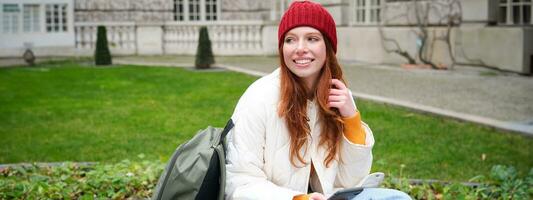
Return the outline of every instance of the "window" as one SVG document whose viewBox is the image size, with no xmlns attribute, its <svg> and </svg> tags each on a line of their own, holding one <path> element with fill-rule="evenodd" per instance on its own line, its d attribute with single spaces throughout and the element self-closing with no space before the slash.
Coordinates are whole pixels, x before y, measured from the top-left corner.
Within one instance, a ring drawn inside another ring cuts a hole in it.
<svg viewBox="0 0 533 200">
<path fill-rule="evenodd" d="M 46 31 L 49 32 L 63 32 L 67 31 L 67 16 L 66 11 L 67 5 L 65 4 L 47 4 L 46 7 Z"/>
<path fill-rule="evenodd" d="M 183 21 L 184 19 L 184 0 L 174 0 L 174 20 L 177 21 Z"/>
<path fill-rule="evenodd" d="M 218 16 L 219 12 L 218 12 L 220 5 L 220 1 L 214 0 L 173 0 L 174 4 L 174 21 L 214 21 L 218 20 Z"/>
<path fill-rule="evenodd" d="M 217 20 L 217 4 L 216 0 L 205 0 L 206 14 L 206 18 L 204 18 L 208 21 L 213 21 Z"/>
<path fill-rule="evenodd" d="M 3 18 L 2 22 L 3 26 L 3 32 L 6 33 L 17 33 L 19 28 L 20 9 L 18 4 L 3 4 L 3 13 L 2 18 Z"/>
<path fill-rule="evenodd" d="M 380 22 L 381 20 L 381 0 L 355 0 L 353 1 L 352 1 L 354 14 L 353 15 L 353 21 L 352 19 L 353 24 L 376 24 Z"/>
<path fill-rule="evenodd" d="M 366 15 L 365 10 L 366 12 L 366 5 L 365 7 L 366 0 L 356 0 L 355 10 L 356 16 L 356 23 L 363 23 L 367 20 L 365 20 Z"/>
<path fill-rule="evenodd" d="M 499 10 L 498 19 L 499 23 L 504 24 L 532 24 L 533 18 L 531 14 L 532 12 L 532 0 L 499 0 Z"/>
<path fill-rule="evenodd" d="M 274 21 L 275 20 L 280 20 L 282 17 L 284 13 L 288 8 L 290 4 L 293 0 L 273 0 L 271 1 L 270 20 Z"/>
<path fill-rule="evenodd" d="M 39 18 L 40 20 L 40 14 L 39 12 L 40 6 L 36 4 L 28 4 L 23 6 L 23 26 L 24 32 L 39 32 L 40 30 L 40 23 Z"/>
<path fill-rule="evenodd" d="M 381 21 L 380 12 L 381 11 L 380 8 L 381 4 L 380 0 L 371 0 L 370 8 L 370 22 L 372 23 L 376 23 Z"/>
<path fill-rule="evenodd" d="M 200 19 L 200 0 L 189 0 L 189 20 L 192 21 L 199 21 Z"/>
</svg>

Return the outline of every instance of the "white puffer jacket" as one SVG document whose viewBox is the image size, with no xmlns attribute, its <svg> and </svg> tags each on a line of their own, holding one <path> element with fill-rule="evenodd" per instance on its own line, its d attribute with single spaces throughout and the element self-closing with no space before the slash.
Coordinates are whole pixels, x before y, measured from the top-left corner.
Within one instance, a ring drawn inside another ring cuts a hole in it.
<svg viewBox="0 0 533 200">
<path fill-rule="evenodd" d="M 288 130 L 283 119 L 279 118 L 277 112 L 277 107 L 279 99 L 279 87 L 280 83 L 279 68 L 272 73 L 261 78 L 252 84 L 241 97 L 232 116 L 235 126 L 228 135 L 227 161 L 226 168 L 226 199 L 292 199 L 293 195 L 307 193 L 310 178 L 311 160 L 316 170 L 322 191 L 327 197 L 331 195 L 337 190 L 356 186 L 370 171 L 372 160 L 371 150 L 374 143 L 374 139 L 371 130 L 363 123 L 366 134 L 366 145 L 352 144 L 345 137 L 341 147 L 342 162 L 333 161 L 329 168 L 324 165 L 324 158 L 328 155 L 324 147 L 318 147 L 320 126 L 317 122 L 317 104 L 309 100 L 307 112 L 312 135 L 307 144 L 301 151 L 307 164 L 296 167 L 291 164 L 289 151 L 290 143 Z"/>
</svg>

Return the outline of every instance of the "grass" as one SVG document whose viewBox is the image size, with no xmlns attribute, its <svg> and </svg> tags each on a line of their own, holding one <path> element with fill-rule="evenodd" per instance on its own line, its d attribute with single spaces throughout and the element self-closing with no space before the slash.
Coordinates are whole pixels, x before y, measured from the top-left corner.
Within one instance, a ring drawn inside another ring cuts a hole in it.
<svg viewBox="0 0 533 200">
<path fill-rule="evenodd" d="M 0 134 L 0 163 L 8 163 L 32 161 L 106 161 L 113 162 L 128 158 L 133 158 L 143 152 L 153 159 L 164 159 L 169 156 L 175 147 L 187 139 L 198 130 L 209 125 L 222 126 L 229 117 L 239 97 L 245 88 L 256 78 L 232 72 L 208 73 L 193 72 L 174 68 L 156 68 L 125 66 L 99 68 L 95 67 L 81 67 L 72 63 L 47 65 L 36 68 L 22 68 L 0 69 Z"/>
<path fill-rule="evenodd" d="M 374 161 L 373 170 L 383 170 L 398 176 L 402 168 L 403 176 L 413 178 L 433 178 L 445 180 L 459 180 L 466 181 L 476 175 L 489 174 L 491 167 L 498 164 L 515 166 L 521 171 L 522 175 L 527 174 L 533 167 L 532 152 L 533 138 L 493 129 L 475 124 L 463 122 L 446 118 L 414 113 L 406 109 L 363 101 L 358 101 L 358 107 L 363 113 L 363 118 L 372 128 L 376 142 L 374 149 Z"/>
<path fill-rule="evenodd" d="M 491 77 L 500 75 L 496 72 L 492 71 L 482 71 L 484 72 L 479 72 L 479 75 L 482 76 Z"/>
<path fill-rule="evenodd" d="M 0 163 L 33 162 L 86 161 L 117 162 L 124 159 L 136 159 L 138 154 L 144 153 L 147 159 L 166 160 L 177 145 L 192 137 L 196 131 L 210 125 L 222 127 L 230 116 L 239 97 L 256 78 L 233 72 L 198 72 L 175 68 L 122 66 L 104 67 L 90 67 L 71 62 L 52 62 L 31 68 L 25 67 L 0 69 L 0 139 Z M 363 114 L 363 118 L 372 128 L 377 142 L 374 148 L 374 160 L 373 171 L 383 171 L 397 176 L 402 169 L 402 177 L 425 178 L 463 181 L 480 174 L 489 174 L 490 167 L 497 164 L 513 165 L 525 174 L 533 165 L 531 157 L 533 139 L 480 126 L 439 117 L 424 115 L 401 108 L 364 101 L 358 101 L 358 106 Z"/>
</svg>

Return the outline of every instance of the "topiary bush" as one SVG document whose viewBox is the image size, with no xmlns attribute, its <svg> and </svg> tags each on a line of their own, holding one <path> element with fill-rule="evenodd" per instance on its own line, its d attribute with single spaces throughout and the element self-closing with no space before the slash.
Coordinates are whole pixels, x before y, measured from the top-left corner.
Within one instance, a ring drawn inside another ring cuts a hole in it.
<svg viewBox="0 0 533 200">
<path fill-rule="evenodd" d="M 112 59 L 110 51 L 108 46 L 107 35 L 105 26 L 98 26 L 97 31 L 97 37 L 95 53 L 94 55 L 95 59 L 95 64 L 98 65 L 111 65 L 112 63 Z"/>
<path fill-rule="evenodd" d="M 214 57 L 211 46 L 211 42 L 209 38 L 207 27 L 204 26 L 200 28 L 199 36 L 199 40 L 197 50 L 195 61 L 195 67 L 198 69 L 205 69 L 210 68 L 211 65 L 215 63 Z"/>
</svg>

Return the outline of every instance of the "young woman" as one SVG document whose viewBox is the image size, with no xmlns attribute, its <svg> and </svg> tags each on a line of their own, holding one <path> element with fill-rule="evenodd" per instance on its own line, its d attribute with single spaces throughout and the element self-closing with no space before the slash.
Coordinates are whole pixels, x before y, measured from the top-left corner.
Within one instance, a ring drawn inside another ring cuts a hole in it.
<svg viewBox="0 0 533 200">
<path fill-rule="evenodd" d="M 281 19 L 278 32 L 278 41 L 281 67 L 270 74 L 254 82 L 241 97 L 232 116 L 235 126 L 227 137 L 226 192 L 226 199 L 325 199 L 339 189 L 355 187 L 370 171 L 372 160 L 371 148 L 375 142 L 370 128 L 361 121 L 360 114 L 343 78 L 342 71 L 336 59 L 337 42 L 335 22 L 329 13 L 319 4 L 307 1 L 294 1 Z M 356 198 L 387 199 L 411 199 L 404 193 L 393 190 L 372 188 L 363 190 Z"/>
</svg>

